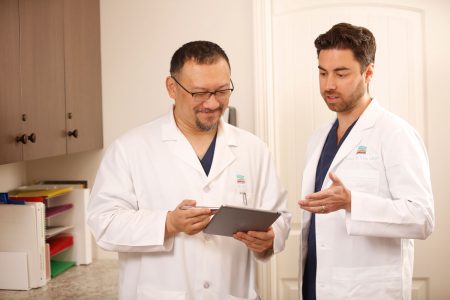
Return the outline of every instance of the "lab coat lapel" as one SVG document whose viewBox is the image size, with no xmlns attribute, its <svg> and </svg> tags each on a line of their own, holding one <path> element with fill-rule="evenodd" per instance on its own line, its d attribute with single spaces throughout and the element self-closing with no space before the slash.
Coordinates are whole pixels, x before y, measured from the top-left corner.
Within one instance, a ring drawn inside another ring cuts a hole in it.
<svg viewBox="0 0 450 300">
<path fill-rule="evenodd" d="M 336 168 L 336 167 L 356 146 L 360 141 L 362 137 L 361 131 L 359 127 L 355 125 L 339 149 L 330 166 L 329 171 L 331 171 Z"/>
<path fill-rule="evenodd" d="M 380 111 L 380 107 L 378 103 L 374 98 L 369 105 L 360 117 L 355 125 L 339 149 L 331 165 L 330 166 L 329 171 L 335 172 L 342 160 L 350 154 L 352 150 L 354 150 L 361 140 L 365 131 L 373 127 L 379 115 Z M 327 186 L 329 179 L 328 175 L 324 181 L 323 186 Z"/>
<path fill-rule="evenodd" d="M 236 138 L 232 131 L 230 131 L 226 124 L 221 120 L 217 136 L 216 143 L 213 160 L 210 172 L 207 178 L 205 185 L 207 185 L 223 172 L 227 167 L 235 161 L 236 157 L 231 148 L 237 146 Z"/>
<path fill-rule="evenodd" d="M 163 141 L 169 143 L 168 147 L 173 154 L 174 155 L 196 170 L 200 173 L 202 177 L 206 178 L 206 175 L 196 154 L 193 148 L 187 139 L 178 128 L 174 119 L 173 113 L 172 109 L 168 115 L 167 122 L 162 128 L 162 133 L 161 131 Z"/>
</svg>

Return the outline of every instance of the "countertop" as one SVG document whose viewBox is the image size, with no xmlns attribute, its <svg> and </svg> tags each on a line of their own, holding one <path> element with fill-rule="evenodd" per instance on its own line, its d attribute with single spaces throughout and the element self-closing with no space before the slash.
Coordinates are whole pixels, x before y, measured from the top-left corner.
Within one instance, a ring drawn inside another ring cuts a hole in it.
<svg viewBox="0 0 450 300">
<path fill-rule="evenodd" d="M 83 265 L 73 267 L 56 277 L 51 279 L 45 286 L 27 291 L 20 291 L 0 290 L 0 299 L 48 299 L 52 300 L 71 299 L 103 299 L 118 299 L 118 260 L 95 260 L 92 264 L 84 266 Z"/>
</svg>

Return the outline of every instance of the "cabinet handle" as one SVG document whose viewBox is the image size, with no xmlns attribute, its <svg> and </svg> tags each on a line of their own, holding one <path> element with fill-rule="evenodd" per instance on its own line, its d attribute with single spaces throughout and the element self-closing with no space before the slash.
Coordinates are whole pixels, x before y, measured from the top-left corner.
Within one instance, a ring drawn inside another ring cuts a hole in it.
<svg viewBox="0 0 450 300">
<path fill-rule="evenodd" d="M 78 131 L 79 130 L 75 129 L 72 131 L 68 131 L 68 136 L 73 136 L 75 138 L 79 137 L 78 136 Z"/>
<path fill-rule="evenodd" d="M 28 140 L 32 142 L 33 143 L 37 142 L 36 141 L 36 135 L 35 133 L 31 133 L 28 137 Z"/>
<path fill-rule="evenodd" d="M 28 140 L 28 136 L 24 134 L 20 136 L 17 136 L 16 138 L 16 142 L 19 143 L 27 144 Z"/>
</svg>

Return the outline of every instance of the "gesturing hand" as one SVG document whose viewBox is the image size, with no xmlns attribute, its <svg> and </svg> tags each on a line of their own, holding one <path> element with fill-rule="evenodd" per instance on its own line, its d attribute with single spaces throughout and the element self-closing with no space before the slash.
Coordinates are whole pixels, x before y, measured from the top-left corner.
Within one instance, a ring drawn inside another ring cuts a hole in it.
<svg viewBox="0 0 450 300">
<path fill-rule="evenodd" d="M 195 208 L 196 202 L 195 200 L 184 200 L 175 208 L 177 209 L 167 212 L 165 238 L 169 237 L 176 233 L 181 232 L 191 235 L 195 234 L 203 230 L 205 226 L 209 223 L 211 214 L 213 214 L 209 208 Z M 187 209 L 181 209 L 182 206 L 194 206 L 193 208 Z"/>
<path fill-rule="evenodd" d="M 332 185 L 328 188 L 318 192 L 307 195 L 304 200 L 300 200 L 298 203 L 301 208 L 313 213 L 327 213 L 343 209 L 351 212 L 351 193 L 349 189 L 347 189 L 341 181 L 334 173 L 330 172 L 329 177 L 332 181 Z"/>
</svg>

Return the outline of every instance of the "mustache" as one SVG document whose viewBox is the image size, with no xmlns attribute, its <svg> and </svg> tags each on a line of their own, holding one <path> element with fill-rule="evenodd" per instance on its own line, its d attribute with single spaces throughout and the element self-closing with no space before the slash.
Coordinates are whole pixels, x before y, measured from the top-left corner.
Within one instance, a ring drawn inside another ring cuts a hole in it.
<svg viewBox="0 0 450 300">
<path fill-rule="evenodd" d="M 194 109 L 195 113 L 201 113 L 199 112 L 208 113 L 218 111 L 221 113 L 224 111 L 224 107 L 223 106 L 219 106 L 219 107 L 215 109 L 201 108 L 196 108 Z"/>
</svg>

